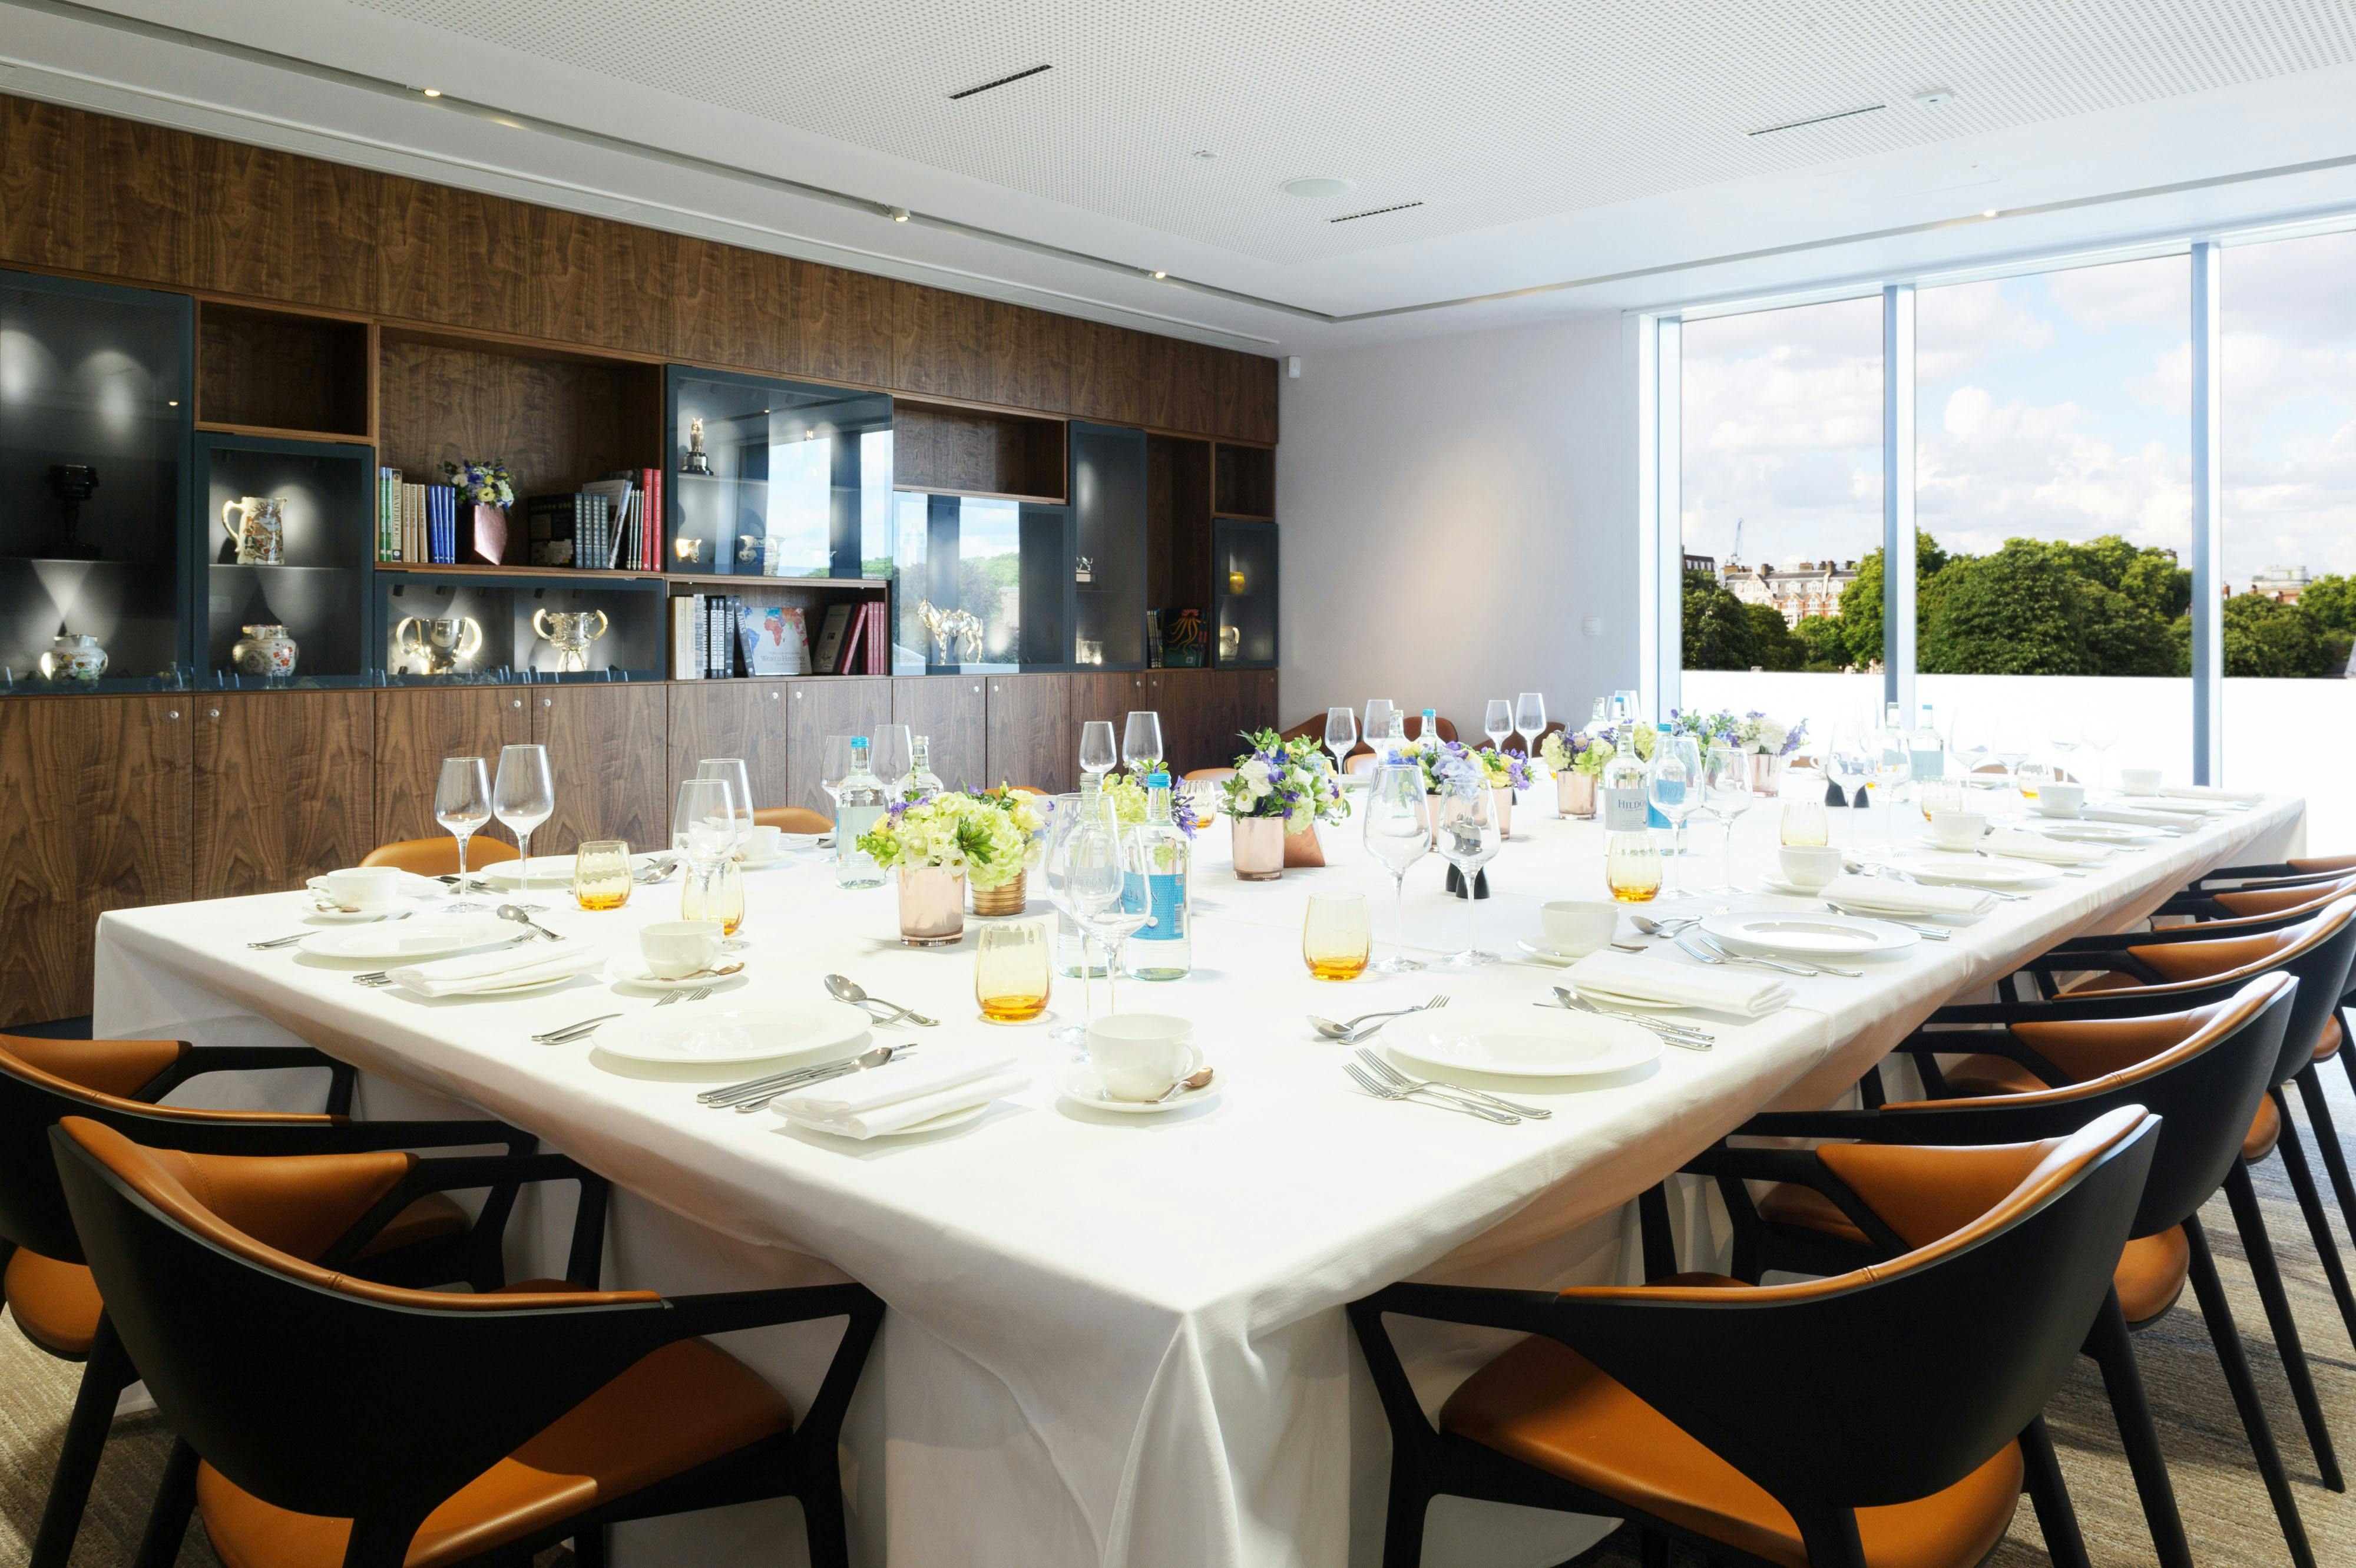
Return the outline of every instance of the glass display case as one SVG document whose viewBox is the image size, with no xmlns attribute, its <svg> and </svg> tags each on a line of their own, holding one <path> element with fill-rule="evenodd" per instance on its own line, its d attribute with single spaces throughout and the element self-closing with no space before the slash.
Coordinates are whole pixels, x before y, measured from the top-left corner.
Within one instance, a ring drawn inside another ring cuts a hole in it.
<svg viewBox="0 0 2356 1568">
<path fill-rule="evenodd" d="M 398 686 L 507 682 L 522 679 L 566 682 L 659 680 L 665 677 L 662 629 L 665 585 L 658 578 L 640 583 L 603 579 L 585 584 L 561 572 L 541 578 L 412 572 L 380 576 L 371 635 L 381 683 Z"/>
<path fill-rule="evenodd" d="M 1141 430 L 1073 422 L 1069 429 L 1074 603 L 1070 660 L 1077 666 L 1137 669 L 1145 667 L 1145 612 L 1147 606 L 1147 436 Z"/>
<path fill-rule="evenodd" d="M 1214 521 L 1213 601 L 1216 610 L 1212 629 L 1212 658 L 1220 668 L 1276 668 L 1278 657 L 1278 532 L 1274 523 L 1220 518 Z"/>
<path fill-rule="evenodd" d="M 1071 661 L 1070 526 L 1067 510 L 1060 506 L 904 491 L 896 495 L 893 563 L 895 572 L 893 670 L 901 675 L 1065 666 Z"/>
<path fill-rule="evenodd" d="M 666 372 L 667 504 L 670 571 L 788 578 L 888 576 L 894 523 L 892 404 L 888 395 L 801 384 L 747 375 L 671 366 Z"/>
<path fill-rule="evenodd" d="M 189 508 L 193 310 L 186 296 L 0 271 L 0 691 L 137 691 L 186 684 L 194 653 L 187 607 L 194 547 L 182 522 Z"/>
<path fill-rule="evenodd" d="M 202 635 L 198 663 L 199 682 L 236 685 L 349 685 L 362 683 L 374 661 L 368 657 L 366 585 L 373 575 L 375 463 L 371 446 L 198 432 L 194 469 L 202 478 L 194 532 L 211 542 L 198 582 Z"/>
</svg>

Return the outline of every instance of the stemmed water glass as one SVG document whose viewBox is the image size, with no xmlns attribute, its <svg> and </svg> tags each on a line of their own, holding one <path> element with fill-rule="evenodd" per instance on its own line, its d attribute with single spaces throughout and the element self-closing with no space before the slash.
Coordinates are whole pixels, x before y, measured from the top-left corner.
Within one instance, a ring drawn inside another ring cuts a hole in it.
<svg viewBox="0 0 2356 1568">
<path fill-rule="evenodd" d="M 889 788 L 909 773 L 913 761 L 913 742 L 911 725 L 905 724 L 890 724 L 879 727 L 873 740 L 870 761 L 871 770 Z"/>
<path fill-rule="evenodd" d="M 1324 735 L 1324 745 L 1333 752 L 1337 778 L 1344 772 L 1344 763 L 1348 754 L 1355 746 L 1358 734 L 1355 714 L 1349 707 L 1329 707 Z"/>
<path fill-rule="evenodd" d="M 1122 759 L 1130 774 L 1141 776 L 1143 765 L 1165 760 L 1161 723 L 1157 711 L 1131 711 L 1126 715 L 1121 747 Z"/>
<path fill-rule="evenodd" d="M 1706 764 L 1703 790 L 1708 809 L 1723 822 L 1723 883 L 1713 891 L 1730 895 L 1740 890 L 1733 882 L 1731 872 L 1731 842 L 1736 822 L 1756 801 L 1750 781 L 1749 757 L 1737 746 L 1719 745 L 1711 746 Z"/>
<path fill-rule="evenodd" d="M 494 815 L 517 837 L 521 857 L 519 866 L 519 894 L 529 895 L 531 833 L 553 813 L 553 786 L 546 748 L 540 745 L 514 745 L 502 747 L 492 795 Z M 520 905 L 528 912 L 536 912 L 542 908 L 527 902 Z"/>
<path fill-rule="evenodd" d="M 1537 738 L 1545 732 L 1547 721 L 1543 694 L 1536 692 L 1523 692 L 1517 694 L 1513 725 L 1523 740 L 1525 756 L 1535 759 Z"/>
<path fill-rule="evenodd" d="M 1853 720 L 1840 725 L 1826 749 L 1826 772 L 1839 788 L 1848 807 L 1848 839 L 1852 848 L 1860 847 L 1862 831 L 1855 822 L 1856 815 L 1865 805 L 1864 789 L 1873 771 L 1873 762 L 1864 736 Z"/>
<path fill-rule="evenodd" d="M 446 757 L 442 763 L 434 800 L 435 821 L 455 837 L 457 844 L 458 870 L 455 890 L 459 901 L 447 907 L 451 913 L 480 912 L 486 906 L 467 900 L 466 855 L 468 839 L 491 819 L 491 789 L 487 768 L 481 757 Z"/>
<path fill-rule="evenodd" d="M 2097 788 L 2102 787 L 2107 777 L 2107 752 L 2120 738 L 2120 726 L 2115 713 L 2098 708 L 2087 720 L 2083 736 L 2083 744 L 2097 756 Z"/>
<path fill-rule="evenodd" d="M 2026 719 L 2017 714 L 2007 714 L 1997 721 L 1993 740 L 1992 754 L 2004 768 L 2008 784 L 2017 789 L 2019 785 L 2019 770 L 2030 754 L 2031 746 L 2029 729 Z"/>
<path fill-rule="evenodd" d="M 1100 799 L 1094 813 L 1081 811 L 1084 796 L 1072 794 L 1056 799 L 1041 864 L 1049 902 L 1074 925 L 1081 945 L 1078 976 L 1083 983 L 1083 1022 L 1060 1027 L 1052 1036 L 1059 1043 L 1085 1052 L 1087 1023 L 1093 1016 L 1092 918 L 1103 908 L 1119 903 L 1121 887 L 1115 845 L 1119 829 L 1112 806 Z"/>
<path fill-rule="evenodd" d="M 823 742 L 821 787 L 835 805 L 835 816 L 840 817 L 841 788 L 850 772 L 852 742 L 858 737 L 846 735 L 830 735 Z"/>
<path fill-rule="evenodd" d="M 1367 743 L 1374 748 L 1379 757 L 1382 753 L 1381 742 L 1387 735 L 1390 720 L 1395 710 L 1392 702 L 1387 699 L 1369 699 L 1365 704 L 1363 735 Z"/>
<path fill-rule="evenodd" d="M 1395 886 L 1395 913 L 1400 931 L 1404 932 L 1403 880 L 1408 869 L 1430 850 L 1431 828 L 1420 765 L 1385 760 L 1376 768 L 1365 806 L 1364 842 L 1368 854 L 1392 874 Z M 1374 960 L 1367 967 L 1383 972 L 1405 972 L 1423 969 L 1422 962 L 1401 954 Z"/>
<path fill-rule="evenodd" d="M 715 779 L 730 784 L 732 793 L 732 811 L 736 823 L 735 841 L 740 844 L 749 842 L 755 822 L 755 809 L 747 766 L 742 758 L 703 758 L 698 762 L 696 778 Z"/>
<path fill-rule="evenodd" d="M 1503 699 L 1488 700 L 1485 710 L 1483 732 L 1490 741 L 1493 748 L 1503 751 L 1503 740 L 1513 733 L 1511 706 Z"/>
<path fill-rule="evenodd" d="M 1655 757 L 1644 780 L 1648 803 L 1670 822 L 1673 829 L 1682 829 L 1686 822 L 1704 807 L 1702 759 L 1697 740 L 1689 735 L 1656 737 Z M 1665 855 L 1662 897 L 1676 897 L 1674 871 L 1669 863 L 1673 857 Z"/>
<path fill-rule="evenodd" d="M 1990 753 L 1991 739 L 1987 724 L 1972 710 L 1958 708 L 1950 723 L 1949 744 L 1951 753 L 1960 764 L 1967 780 Z"/>
<path fill-rule="evenodd" d="M 688 882 L 703 889 L 703 908 L 712 905 L 713 881 L 740 837 L 734 784 L 723 779 L 699 777 L 682 780 L 679 787 L 672 822 L 671 842 L 674 848 L 683 853 L 689 865 Z"/>
<path fill-rule="evenodd" d="M 2080 743 L 2081 728 L 2077 716 L 2068 711 L 2057 709 L 2049 721 L 2046 739 L 2056 755 L 2052 776 L 2057 781 L 2071 778 L 2066 765 Z"/>
<path fill-rule="evenodd" d="M 1896 704 L 1891 704 L 1884 721 L 1867 740 L 1873 761 L 1873 778 L 1878 804 L 1882 810 L 1887 849 L 1894 855 L 1897 846 L 1897 799 L 1912 774 L 1908 736 L 1896 717 Z"/>
<path fill-rule="evenodd" d="M 1108 721 L 1087 721 L 1083 724 L 1079 749 L 1079 761 L 1082 771 L 1100 781 L 1119 762 L 1111 724 Z"/>
<path fill-rule="evenodd" d="M 1118 1013 L 1118 977 L 1122 965 L 1122 944 L 1151 918 L 1150 847 L 1142 835 L 1119 824 L 1117 811 L 1109 800 L 1102 807 L 1107 835 L 1092 835 L 1092 840 L 1104 839 L 1109 853 L 1098 855 L 1093 850 L 1085 874 L 1091 901 L 1108 875 L 1116 892 L 1108 903 L 1095 904 L 1085 923 L 1106 948 L 1109 1012 Z M 1135 878 L 1135 908 L 1130 908 L 1130 879 Z"/>
<path fill-rule="evenodd" d="M 1498 851 L 1500 840 L 1497 823 L 1489 810 L 1489 792 L 1469 770 L 1447 780 L 1440 803 L 1439 852 L 1456 870 L 1467 898 L 1471 897 L 1474 879 Z M 1456 967 L 1473 967 L 1496 961 L 1498 955 L 1473 946 L 1448 954 L 1445 961 Z"/>
</svg>

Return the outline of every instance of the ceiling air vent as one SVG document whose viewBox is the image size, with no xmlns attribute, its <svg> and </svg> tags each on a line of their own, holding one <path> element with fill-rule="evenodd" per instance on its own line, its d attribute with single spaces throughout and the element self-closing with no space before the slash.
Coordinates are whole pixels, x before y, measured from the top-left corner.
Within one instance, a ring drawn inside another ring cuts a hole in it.
<svg viewBox="0 0 2356 1568">
<path fill-rule="evenodd" d="M 1044 63 L 948 94 L 950 101 L 960 101 L 1051 70 L 1052 65 Z"/>
<path fill-rule="evenodd" d="M 1328 223 L 1343 223 L 1424 206 L 1424 201 L 1417 200 L 1391 205 L 1336 217 L 1327 220 Z"/>
<path fill-rule="evenodd" d="M 1874 103 L 1752 130 L 1745 133 L 1748 136 L 1758 137 L 1805 127 L 1844 120 L 1879 112 L 1888 106 L 1882 103 Z"/>
</svg>

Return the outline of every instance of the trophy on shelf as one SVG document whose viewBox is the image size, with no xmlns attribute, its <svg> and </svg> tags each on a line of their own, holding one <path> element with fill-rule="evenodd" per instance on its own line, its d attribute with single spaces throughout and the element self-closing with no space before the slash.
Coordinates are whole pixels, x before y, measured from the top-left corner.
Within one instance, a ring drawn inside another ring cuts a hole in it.
<svg viewBox="0 0 2356 1568">
<path fill-rule="evenodd" d="M 590 645 L 607 631 L 610 620 L 604 610 L 552 612 L 541 607 L 534 611 L 531 624 L 536 634 L 557 651 L 556 671 L 585 671 L 590 668 L 586 654 Z"/>
<path fill-rule="evenodd" d="M 94 560 L 101 558 L 100 550 L 79 538 L 80 510 L 101 483 L 95 467 L 79 464 L 55 464 L 48 467 L 46 477 L 48 488 L 59 503 L 62 516 L 62 530 L 40 546 L 40 553 L 53 559 Z"/>
<path fill-rule="evenodd" d="M 429 675 L 451 674 L 473 659 L 482 647 L 483 634 L 480 625 L 471 617 L 438 618 L 408 617 L 398 623 L 392 631 L 395 644 L 402 653 L 421 662 L 421 672 Z"/>
<path fill-rule="evenodd" d="M 712 472 L 709 458 L 704 447 L 704 422 L 700 416 L 691 419 L 689 445 L 682 462 L 681 473 L 709 476 Z"/>
<path fill-rule="evenodd" d="M 1088 585 L 1093 583 L 1093 564 L 1092 558 L 1083 555 L 1076 557 L 1075 563 L 1075 580 L 1076 584 Z"/>
</svg>

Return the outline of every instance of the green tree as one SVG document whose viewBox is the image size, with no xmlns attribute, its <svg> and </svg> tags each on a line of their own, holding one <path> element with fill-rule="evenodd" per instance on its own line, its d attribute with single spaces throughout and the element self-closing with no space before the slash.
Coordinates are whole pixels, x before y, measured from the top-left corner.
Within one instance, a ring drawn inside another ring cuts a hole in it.
<svg viewBox="0 0 2356 1568">
<path fill-rule="evenodd" d="M 1686 669 L 1748 671 L 1755 661 L 1752 624 L 1744 604 L 1706 572 L 1687 572 L 1683 582 L 1683 664 Z"/>
<path fill-rule="evenodd" d="M 1807 660 L 1807 650 L 1787 624 L 1782 612 L 1771 605 L 1752 604 L 1745 605 L 1751 633 L 1752 665 L 1769 671 L 1795 671 L 1804 669 Z"/>
<path fill-rule="evenodd" d="M 2304 678 L 2335 676 L 2342 672 L 2332 660 L 2330 647 L 2317 617 L 2302 604 L 2282 604 L 2255 594 L 2227 598 L 2222 607 L 2224 671 L 2228 677 Z"/>
<path fill-rule="evenodd" d="M 1918 636 L 1918 668 L 1924 672 L 2004 674 L 2096 674 L 2078 603 L 2090 586 L 2058 552 L 2033 541 L 2012 540 L 1992 556 L 1952 560 L 1927 588 L 1918 590 L 1923 623 Z"/>
<path fill-rule="evenodd" d="M 1883 659 L 1884 652 L 1882 607 L 1884 572 L 1882 552 L 1877 548 L 1859 561 L 1858 575 L 1842 593 L 1840 621 L 1848 660 L 1861 669 Z M 1918 530 L 1915 536 L 1918 643 L 1923 626 L 1922 594 L 1953 559 L 1928 533 Z"/>
<path fill-rule="evenodd" d="M 2328 575 L 2312 581 L 2301 595 L 2298 606 L 2309 613 L 2323 632 L 2334 638 L 2348 639 L 2356 638 L 2356 580 L 2340 575 Z"/>
<path fill-rule="evenodd" d="M 1837 672 L 1851 661 L 1840 620 L 1835 618 L 1805 617 L 1792 631 L 1804 651 L 1802 668 L 1814 672 Z"/>
<path fill-rule="evenodd" d="M 2172 618 L 2159 615 L 2131 594 L 2083 580 L 2076 602 L 2087 651 L 2095 673 L 2111 676 L 2175 676 L 2190 674 L 2189 652 L 2179 654 L 2170 631 Z"/>
</svg>

